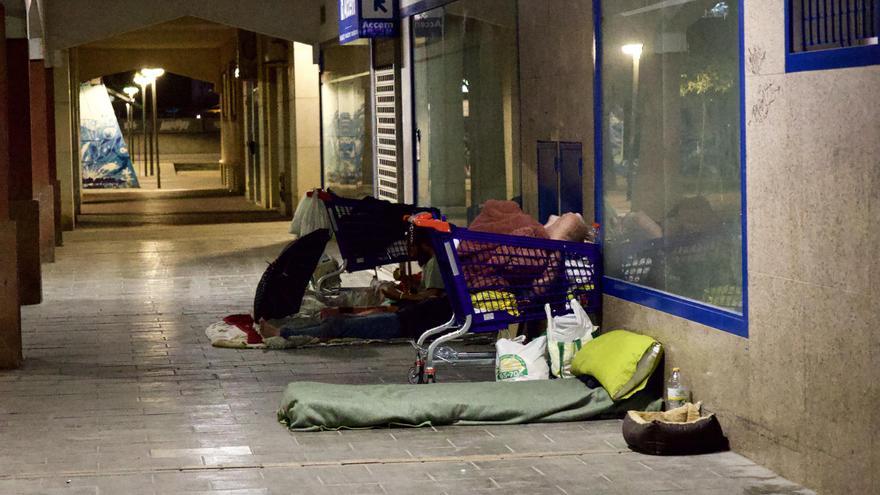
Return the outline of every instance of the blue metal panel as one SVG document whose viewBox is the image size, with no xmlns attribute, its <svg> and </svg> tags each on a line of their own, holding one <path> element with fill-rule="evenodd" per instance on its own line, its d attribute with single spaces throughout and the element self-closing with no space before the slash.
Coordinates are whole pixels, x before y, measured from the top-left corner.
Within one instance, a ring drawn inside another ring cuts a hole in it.
<svg viewBox="0 0 880 495">
<path fill-rule="evenodd" d="M 537 141 L 537 162 L 539 221 L 545 223 L 551 215 L 557 215 L 568 212 L 583 213 L 583 148 L 582 143 L 571 142 Z"/>
<path fill-rule="evenodd" d="M 539 211 L 539 221 L 543 223 L 547 222 L 549 215 L 559 215 L 559 187 L 557 143 L 548 141 L 538 141 L 537 146 L 538 201 Z"/>
<path fill-rule="evenodd" d="M 559 155 L 560 169 L 559 167 L 560 181 L 561 213 L 572 212 L 583 213 L 583 147 L 581 143 L 571 142 L 562 142 L 559 148 Z"/>
<path fill-rule="evenodd" d="M 603 293 L 639 304 L 743 337 L 748 338 L 748 297 L 746 179 L 745 112 L 744 15 L 744 0 L 738 0 L 739 43 L 740 109 L 741 213 L 742 237 L 742 280 L 743 310 L 742 314 L 727 311 L 707 304 L 609 277 L 603 277 Z M 604 212 L 602 196 L 604 187 L 602 180 L 603 148 L 602 77 L 602 28 L 601 0 L 593 0 L 594 42 L 594 140 L 595 162 L 595 208 L 597 217 L 602 224 L 604 217 Z M 787 45 L 790 39 L 787 34 Z"/>
</svg>

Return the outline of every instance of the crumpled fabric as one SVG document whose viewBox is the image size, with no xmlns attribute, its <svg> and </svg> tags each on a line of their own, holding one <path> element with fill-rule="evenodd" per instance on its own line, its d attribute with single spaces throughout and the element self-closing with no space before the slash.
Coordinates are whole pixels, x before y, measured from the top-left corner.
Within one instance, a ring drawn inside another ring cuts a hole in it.
<svg viewBox="0 0 880 495">
<path fill-rule="evenodd" d="M 237 325 L 221 321 L 213 324 L 208 327 L 205 332 L 211 342 L 212 346 L 222 348 L 234 348 L 238 349 L 255 348 L 257 349 L 265 347 L 261 337 L 257 334 L 258 340 Z"/>
<path fill-rule="evenodd" d="M 480 213 L 469 226 L 470 230 L 489 233 L 526 236 L 545 239 L 549 237 L 543 225 L 522 210 L 516 202 L 503 200 L 487 200 L 483 205 Z"/>
</svg>

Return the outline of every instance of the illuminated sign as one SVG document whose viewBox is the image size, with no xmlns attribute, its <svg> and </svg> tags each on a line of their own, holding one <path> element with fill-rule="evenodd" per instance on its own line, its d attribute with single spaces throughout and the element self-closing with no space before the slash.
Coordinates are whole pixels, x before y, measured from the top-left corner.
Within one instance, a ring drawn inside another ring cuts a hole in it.
<svg viewBox="0 0 880 495">
<path fill-rule="evenodd" d="M 371 38 L 394 37 L 398 35 L 398 15 L 397 0 L 339 0 L 339 39 L 342 44 L 361 38 Z"/>
</svg>

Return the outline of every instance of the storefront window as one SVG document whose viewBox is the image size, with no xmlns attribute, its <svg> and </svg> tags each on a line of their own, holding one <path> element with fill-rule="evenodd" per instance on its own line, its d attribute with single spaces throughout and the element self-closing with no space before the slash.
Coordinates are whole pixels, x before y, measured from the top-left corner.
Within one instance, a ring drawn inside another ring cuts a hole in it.
<svg viewBox="0 0 880 495">
<path fill-rule="evenodd" d="M 464 225 L 475 217 L 481 204 L 489 199 L 516 199 L 520 194 L 519 125 L 516 26 L 516 2 L 508 0 L 462 0 L 413 16 L 412 27 L 415 81 L 414 87 L 417 133 L 417 180 L 418 202 L 440 208 L 453 222 Z"/>
<path fill-rule="evenodd" d="M 606 269 L 607 276 L 737 313 L 743 311 L 742 206 L 740 140 L 741 107 L 740 84 L 739 2 L 710 0 L 663 2 L 646 6 L 642 0 L 602 0 L 602 12 L 602 166 Z"/>
<path fill-rule="evenodd" d="M 353 44 L 342 46 L 334 44 L 323 49 L 323 69 L 321 75 L 322 135 L 322 147 L 324 171 L 324 185 L 339 195 L 355 198 L 373 194 L 372 115 L 370 101 L 370 57 L 368 44 Z"/>
</svg>

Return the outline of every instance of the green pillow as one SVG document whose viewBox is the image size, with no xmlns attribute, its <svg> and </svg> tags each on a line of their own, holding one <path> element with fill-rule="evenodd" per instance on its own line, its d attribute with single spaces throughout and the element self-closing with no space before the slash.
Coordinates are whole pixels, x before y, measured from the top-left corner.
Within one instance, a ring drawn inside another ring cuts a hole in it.
<svg viewBox="0 0 880 495">
<path fill-rule="evenodd" d="M 661 344 L 651 337 L 624 330 L 616 330 L 604 334 L 584 344 L 572 360 L 571 371 L 575 376 L 590 375 L 596 378 L 614 400 L 624 399 L 645 388 L 649 378 L 658 365 L 663 353 Z"/>
</svg>

